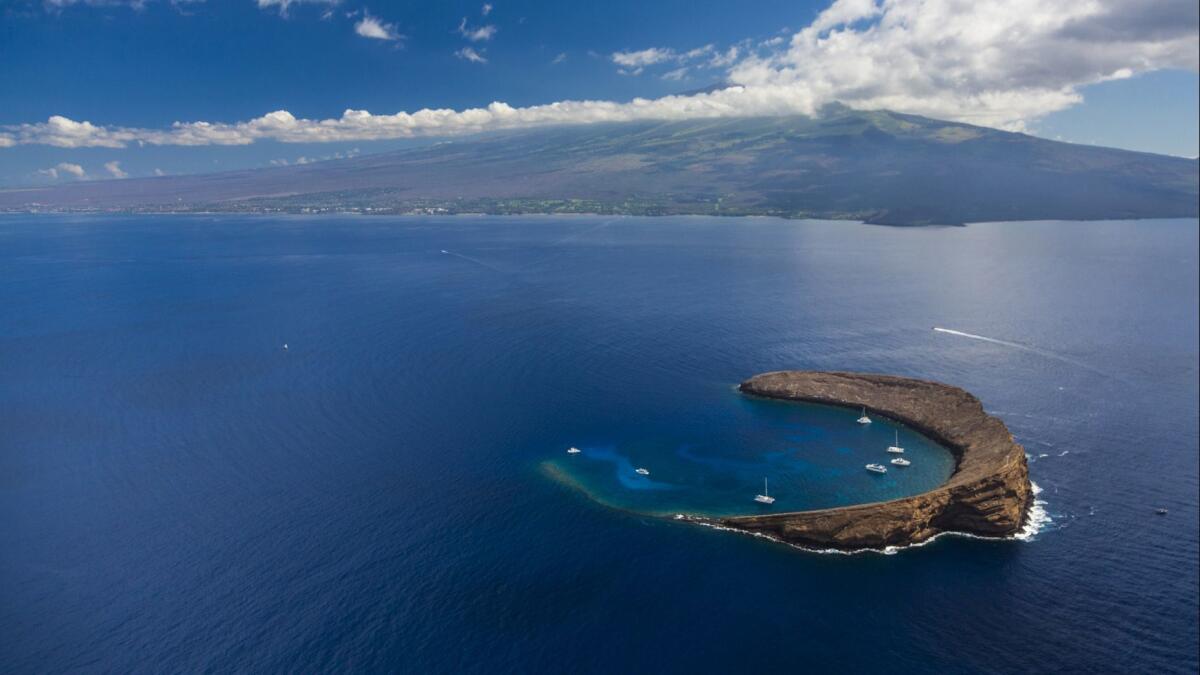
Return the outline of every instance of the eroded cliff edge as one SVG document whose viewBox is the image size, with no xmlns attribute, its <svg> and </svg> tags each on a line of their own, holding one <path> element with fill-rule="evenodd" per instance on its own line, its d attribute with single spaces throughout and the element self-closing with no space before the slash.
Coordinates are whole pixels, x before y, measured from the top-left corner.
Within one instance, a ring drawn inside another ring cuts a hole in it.
<svg viewBox="0 0 1200 675">
<path fill-rule="evenodd" d="M 1033 497 L 1024 450 L 1014 439 L 1002 421 L 987 414 L 978 399 L 960 388 L 933 382 L 892 376 L 843 372 L 781 371 L 759 374 L 740 384 L 740 391 L 755 396 L 856 407 L 903 422 L 944 445 L 956 456 L 956 468 L 945 484 L 926 493 L 890 501 L 820 510 L 715 519 L 716 523 L 731 528 L 768 535 L 799 546 L 845 550 L 874 549 L 920 543 L 942 532 L 958 532 L 987 537 L 1003 537 L 1017 534 L 1027 518 Z"/>
</svg>

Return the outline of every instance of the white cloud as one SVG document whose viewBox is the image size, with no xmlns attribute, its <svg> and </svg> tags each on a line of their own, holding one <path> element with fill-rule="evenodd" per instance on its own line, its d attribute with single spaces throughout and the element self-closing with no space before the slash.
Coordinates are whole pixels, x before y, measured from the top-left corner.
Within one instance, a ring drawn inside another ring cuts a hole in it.
<svg viewBox="0 0 1200 675">
<path fill-rule="evenodd" d="M 155 168 L 153 172 L 155 176 L 163 176 L 167 174 L 160 168 Z"/>
<path fill-rule="evenodd" d="M 128 173 L 121 169 L 119 161 L 114 160 L 105 163 L 104 166 L 105 170 L 114 178 L 120 179 L 128 177 Z"/>
<path fill-rule="evenodd" d="M 454 53 L 460 58 L 474 63 L 487 64 L 487 59 L 471 47 L 465 47 Z"/>
<path fill-rule="evenodd" d="M 634 51 L 615 52 L 610 55 L 610 59 L 619 66 L 618 73 L 625 75 L 640 75 L 648 67 L 661 64 L 675 64 L 677 68 L 664 75 L 663 79 L 679 79 L 682 73 L 688 69 L 680 67 L 713 54 L 716 48 L 711 43 L 701 47 L 682 52 L 678 52 L 670 48 L 659 48 L 655 47 Z M 734 57 L 725 63 L 719 63 L 720 54 L 709 59 L 709 67 L 728 65 L 736 59 L 737 47 L 731 47 Z"/>
<path fill-rule="evenodd" d="M 561 52 L 552 59 L 551 64 L 554 65 L 560 64 L 566 60 L 568 56 L 566 52 Z"/>
<path fill-rule="evenodd" d="M 96 126 L 87 121 L 77 122 L 64 117 L 55 115 L 43 123 L 22 125 L 15 127 L 16 133 L 9 132 L 0 136 L 0 145 L 9 146 L 17 144 L 35 143 L 60 147 L 105 147 L 118 148 L 138 139 L 138 131 Z"/>
<path fill-rule="evenodd" d="M 56 167 L 60 173 L 66 173 L 78 178 L 82 178 L 86 176 L 86 172 L 81 165 L 67 162 L 61 162 Z"/>
<path fill-rule="evenodd" d="M 1171 0 L 1008 0 L 1004 2 L 964 2 L 960 0 L 837 0 L 808 27 L 793 35 L 786 49 L 766 56 L 751 56 L 731 67 L 730 80 L 752 87 L 786 88 L 794 91 L 801 108 L 813 109 L 825 102 L 837 100 L 856 107 L 891 109 L 1017 130 L 1033 119 L 1081 102 L 1081 86 L 1164 67 L 1197 70 L 1197 9 L 1194 3 Z"/>
<path fill-rule="evenodd" d="M 490 14 L 493 9 L 493 5 L 489 3 L 484 3 L 481 8 L 481 15 L 486 16 Z"/>
<path fill-rule="evenodd" d="M 652 48 L 635 51 L 615 52 L 611 55 L 611 60 L 619 66 L 628 69 L 639 69 L 647 66 L 677 59 L 677 55 L 673 50 L 666 48 Z"/>
<path fill-rule="evenodd" d="M 61 162 L 54 167 L 46 169 L 38 170 L 38 174 L 43 175 L 55 180 L 61 177 L 70 176 L 76 179 L 81 179 L 86 177 L 86 173 L 81 165 L 67 162 Z"/>
<path fill-rule="evenodd" d="M 736 45 L 730 47 L 724 52 L 717 52 L 710 58 L 707 65 L 714 68 L 722 68 L 727 67 L 735 63 L 741 53 L 740 48 Z"/>
<path fill-rule="evenodd" d="M 464 16 L 457 30 L 464 37 L 473 42 L 486 41 L 491 39 L 499 29 L 495 25 L 485 25 L 477 28 L 473 28 L 467 25 L 467 20 Z"/>
<path fill-rule="evenodd" d="M 355 32 L 359 35 L 367 38 L 393 41 L 402 39 L 403 37 L 398 31 L 394 24 L 384 22 L 368 14 L 364 11 L 362 18 L 355 25 Z"/>
<path fill-rule="evenodd" d="M 466 110 L 430 109 L 379 115 L 352 109 L 333 119 L 299 119 L 283 109 L 242 123 L 178 122 L 163 130 L 92 125 L 55 115 L 44 122 L 0 127 L 0 146 L 43 144 L 64 147 L 120 147 L 133 142 L 154 145 L 241 145 L 267 139 L 284 142 L 366 141 L 421 136 L 449 136 L 488 130 L 559 124 L 816 113 L 823 105 L 836 101 L 864 109 L 883 108 L 1012 129 L 1081 101 L 1080 86 L 1163 68 L 1199 69 L 1196 4 L 1166 0 L 1008 0 L 1004 3 L 956 0 L 838 0 L 809 26 L 772 51 L 739 55 L 726 77 L 740 86 L 708 93 L 628 101 L 564 101 L 515 109 L 503 102 Z M 612 62 L 632 70 L 666 62 L 678 64 L 679 54 L 666 48 L 612 54 Z M 468 47 L 457 53 L 461 58 L 484 63 L 484 57 Z M 708 50 L 709 59 L 729 54 Z"/>
<path fill-rule="evenodd" d="M 340 0 L 256 0 L 256 4 L 260 9 L 277 8 L 281 16 L 287 16 L 292 5 L 309 4 L 334 5 L 339 4 Z"/>
<path fill-rule="evenodd" d="M 662 79 L 675 81 L 682 80 L 687 74 L 690 69 L 686 66 L 681 67 L 667 72 L 662 75 Z"/>
</svg>

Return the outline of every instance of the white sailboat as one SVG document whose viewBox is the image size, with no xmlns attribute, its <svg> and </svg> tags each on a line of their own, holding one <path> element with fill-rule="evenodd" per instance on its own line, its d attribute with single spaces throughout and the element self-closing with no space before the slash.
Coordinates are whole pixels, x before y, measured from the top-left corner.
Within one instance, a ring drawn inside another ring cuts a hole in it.
<svg viewBox="0 0 1200 675">
<path fill-rule="evenodd" d="M 868 417 L 865 411 L 865 407 L 863 407 L 861 416 L 857 419 L 857 423 L 865 425 L 867 424 L 871 424 L 872 420 Z"/>
<path fill-rule="evenodd" d="M 904 447 L 899 446 L 898 437 L 898 430 L 895 430 L 895 436 L 894 445 L 888 447 L 887 452 L 896 454 L 900 454 L 904 453 Z"/>
<path fill-rule="evenodd" d="M 775 502 L 775 498 L 769 496 L 767 478 L 764 476 L 764 494 L 756 495 L 754 501 L 765 504 L 772 504 Z"/>
</svg>

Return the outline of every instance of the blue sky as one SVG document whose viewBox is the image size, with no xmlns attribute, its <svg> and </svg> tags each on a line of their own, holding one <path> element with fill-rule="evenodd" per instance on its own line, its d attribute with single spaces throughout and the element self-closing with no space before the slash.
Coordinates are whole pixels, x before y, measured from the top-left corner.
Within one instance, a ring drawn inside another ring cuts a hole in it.
<svg viewBox="0 0 1200 675">
<path fill-rule="evenodd" d="M 1037 11 L 1061 14 L 1052 33 L 1029 21 L 1019 3 L 972 3 L 968 13 L 948 0 L 893 0 L 887 7 L 865 0 L 830 2 L 679 0 L 579 3 L 500 0 L 493 3 L 236 0 L 16 0 L 0 7 L 0 185 L 217 170 L 373 152 L 428 139 L 492 129 L 615 119 L 807 112 L 832 99 L 863 107 L 881 107 L 1029 132 L 1051 138 L 1189 156 L 1198 154 L 1195 7 L 1183 2 L 1112 0 L 1085 14 L 1067 0 L 1033 3 Z M 744 85 L 733 94 L 678 96 L 722 81 Z M 535 107 L 570 101 L 615 102 L 559 109 Z M 445 108 L 454 116 L 389 116 Z M 965 37 L 939 48 L 942 31 Z M 635 96 L 652 103 L 629 107 Z M 201 123 L 174 130 L 174 122 Z M 347 118 L 346 110 L 371 112 Z M 494 100 L 506 106 L 485 111 Z"/>
</svg>

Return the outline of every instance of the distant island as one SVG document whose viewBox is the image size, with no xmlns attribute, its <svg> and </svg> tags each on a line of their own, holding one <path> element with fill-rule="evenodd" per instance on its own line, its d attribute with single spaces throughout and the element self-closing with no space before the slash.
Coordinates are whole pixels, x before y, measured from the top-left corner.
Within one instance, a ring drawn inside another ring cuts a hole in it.
<svg viewBox="0 0 1200 675">
<path fill-rule="evenodd" d="M 1200 180 L 1197 160 L 1052 141 L 1028 135 L 886 111 L 860 111 L 833 104 L 816 117 L 794 116 L 605 123 L 502 132 L 371 155 L 299 165 L 196 175 L 79 182 L 55 186 L 0 190 L 0 211 L 309 213 L 412 214 L 569 214 L 762 216 L 848 220 L 894 225 L 950 225 L 986 221 L 1058 219 L 1074 220 L 1197 217 Z"/>
<path fill-rule="evenodd" d="M 1034 499 L 1024 451 L 1001 421 L 987 414 L 978 399 L 962 389 L 934 382 L 884 375 L 842 372 L 782 371 L 757 375 L 739 385 L 742 392 L 755 396 L 868 409 L 869 413 L 880 414 L 909 425 L 947 447 L 956 457 L 956 466 L 950 478 L 940 487 L 922 494 L 884 502 L 799 512 L 720 518 L 691 518 L 725 527 L 763 535 L 803 547 L 844 550 L 878 549 L 922 543 L 941 533 L 954 532 L 986 537 L 1007 537 L 1018 533 L 1026 522 Z"/>
</svg>

